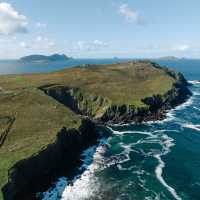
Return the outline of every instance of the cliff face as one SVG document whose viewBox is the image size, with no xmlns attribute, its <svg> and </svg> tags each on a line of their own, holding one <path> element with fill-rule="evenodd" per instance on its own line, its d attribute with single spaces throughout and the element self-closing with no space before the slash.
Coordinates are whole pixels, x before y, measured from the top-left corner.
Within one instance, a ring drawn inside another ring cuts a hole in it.
<svg viewBox="0 0 200 200">
<path fill-rule="evenodd" d="M 62 128 L 62 129 L 58 134 L 57 139 L 54 144 L 50 144 L 47 148 L 32 157 L 25 160 L 20 161 L 9 170 L 9 181 L 3 190 L 4 199 L 9 200 L 25 200 L 36 199 L 35 194 L 37 192 L 44 191 L 49 188 L 50 184 L 56 181 L 58 177 L 66 176 L 70 178 L 75 174 L 76 167 L 80 165 L 80 154 L 83 150 L 92 145 L 96 144 L 97 140 L 100 135 L 98 133 L 97 128 L 94 123 L 87 119 L 84 119 L 81 126 L 80 126 L 79 130 Z"/>
<path fill-rule="evenodd" d="M 150 121 L 161 120 L 165 118 L 166 111 L 172 109 L 181 104 L 185 102 L 192 94 L 190 90 L 188 88 L 188 84 L 184 77 L 181 73 L 176 74 L 170 71 L 167 72 L 172 76 L 176 76 L 177 81 L 173 84 L 172 88 L 169 91 L 162 95 L 158 94 L 156 94 L 150 97 L 147 97 L 141 100 L 148 106 L 138 108 L 130 105 L 114 106 L 109 107 L 105 114 L 102 116 L 101 120 L 105 122 L 113 123 L 130 122 L 137 122 L 141 123 L 143 121 Z"/>
<path fill-rule="evenodd" d="M 42 86 L 44 87 L 40 87 L 46 94 L 54 98 L 69 108 L 76 113 L 79 114 L 93 118 L 98 118 L 106 111 L 110 104 L 109 100 L 106 98 L 99 96 L 94 95 L 81 90 L 82 89 L 76 88 L 71 88 L 63 86 L 52 86 L 50 87 L 46 86 Z"/>
<path fill-rule="evenodd" d="M 188 88 L 188 84 L 184 77 L 181 73 L 176 73 L 164 67 L 165 72 L 176 80 L 171 89 L 162 95 L 158 94 L 142 99 L 144 105 L 140 107 L 136 107 L 133 105 L 123 104 L 125 105 L 118 105 L 114 104 L 108 99 L 90 94 L 85 93 L 78 88 L 69 88 L 62 86 L 55 86 L 51 87 L 45 86 L 40 88 L 48 95 L 51 96 L 68 107 L 76 113 L 90 117 L 101 123 L 116 123 L 133 122 L 139 123 L 143 121 L 156 120 L 160 120 L 164 118 L 166 110 L 171 109 L 187 100 L 191 96 L 191 92 Z M 154 64 L 154 67 L 162 69 L 159 65 Z"/>
</svg>

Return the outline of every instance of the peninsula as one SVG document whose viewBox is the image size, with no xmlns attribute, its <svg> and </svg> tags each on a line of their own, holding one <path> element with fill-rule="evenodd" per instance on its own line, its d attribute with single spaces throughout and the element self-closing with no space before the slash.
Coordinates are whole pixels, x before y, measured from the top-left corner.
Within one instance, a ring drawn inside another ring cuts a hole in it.
<svg viewBox="0 0 200 200">
<path fill-rule="evenodd" d="M 107 65 L 92 65 L 80 66 L 56 72 L 43 74 L 15 75 L 9 75 L 1 76 L 0 81 L 0 185 L 1 192 L 0 195 L 0 200 L 31 199 L 36 199 L 35 193 L 45 191 L 58 178 L 64 175 L 70 178 L 74 172 L 75 167 L 80 163 L 79 155 L 82 151 L 91 145 L 95 144 L 100 136 L 99 131 L 100 125 L 116 123 L 131 122 L 140 123 L 144 121 L 164 119 L 166 111 L 186 101 L 192 93 L 188 88 L 188 84 L 182 74 L 162 67 L 155 63 L 147 61 L 133 61 L 128 63 Z"/>
</svg>

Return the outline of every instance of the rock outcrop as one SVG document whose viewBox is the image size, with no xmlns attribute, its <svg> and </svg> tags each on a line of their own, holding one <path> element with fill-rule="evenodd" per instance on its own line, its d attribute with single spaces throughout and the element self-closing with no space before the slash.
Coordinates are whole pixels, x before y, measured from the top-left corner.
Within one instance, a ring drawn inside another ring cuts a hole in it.
<svg viewBox="0 0 200 200">
<path fill-rule="evenodd" d="M 103 97 L 90 94 L 78 88 L 71 88 L 60 85 L 51 85 L 50 88 L 47 84 L 47 86 L 43 86 L 39 88 L 42 90 L 48 95 L 54 98 L 61 103 L 68 107 L 74 112 L 94 119 L 101 117 L 102 114 L 106 111 L 110 104 L 110 101 L 106 98 Z"/>
</svg>

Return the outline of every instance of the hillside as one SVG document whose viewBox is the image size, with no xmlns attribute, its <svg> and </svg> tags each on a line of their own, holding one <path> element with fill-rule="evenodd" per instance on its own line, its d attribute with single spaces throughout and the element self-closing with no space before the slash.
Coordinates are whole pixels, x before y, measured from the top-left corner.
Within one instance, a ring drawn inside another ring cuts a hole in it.
<svg viewBox="0 0 200 200">
<path fill-rule="evenodd" d="M 161 67 L 154 63 L 142 61 L 122 64 L 104 65 L 90 65 L 83 67 L 76 67 L 52 73 L 23 75 L 13 75 L 1 76 L 0 81 L 0 132 L 0 188 L 4 190 L 4 195 L 10 193 L 5 199 L 10 199 L 9 195 L 17 197 L 20 197 L 22 191 L 27 194 L 38 190 L 33 180 L 33 176 L 38 177 L 44 167 L 48 172 L 48 176 L 59 169 L 46 169 L 54 162 L 52 154 L 58 155 L 57 153 L 63 149 L 68 152 L 66 145 L 72 145 L 74 141 L 86 141 L 90 140 L 91 134 L 95 134 L 92 128 L 87 129 L 88 123 L 84 128 L 83 115 L 92 118 L 101 123 L 124 122 L 134 121 L 139 122 L 149 120 L 163 119 L 164 111 L 173 107 L 185 101 L 190 93 L 187 87 L 187 83 L 181 74 Z M 64 127 L 68 128 L 63 132 L 68 137 L 73 138 L 69 144 L 59 140 L 58 134 Z M 36 173 L 32 168 L 31 173 L 27 171 L 28 166 L 37 162 L 38 169 Z M 44 161 L 47 153 L 52 159 L 41 165 L 39 157 L 42 155 Z M 55 174 L 55 178 L 49 179 L 49 181 L 55 180 L 60 174 Z M 54 152 L 55 148 L 48 144 L 54 144 L 58 151 Z M 62 157 L 56 163 L 64 162 Z M 27 159 L 22 164 L 18 164 L 23 159 Z M 35 188 L 35 191 L 29 191 L 30 187 Z M 80 136 L 76 137 L 77 129 Z M 79 150 L 75 149 L 77 153 L 78 156 Z M 62 143 L 62 149 L 60 147 L 60 143 Z M 71 165 L 66 162 L 66 166 Z M 45 175 L 45 179 L 50 178 Z M 81 146 L 82 149 L 87 146 Z M 28 182 L 29 178 L 32 182 Z"/>
</svg>

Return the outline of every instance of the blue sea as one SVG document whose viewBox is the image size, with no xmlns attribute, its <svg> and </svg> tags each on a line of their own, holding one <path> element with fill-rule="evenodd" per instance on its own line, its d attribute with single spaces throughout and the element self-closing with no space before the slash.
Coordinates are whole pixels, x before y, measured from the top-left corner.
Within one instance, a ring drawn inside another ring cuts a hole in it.
<svg viewBox="0 0 200 200">
<path fill-rule="evenodd" d="M 68 177 L 62 177 L 47 191 L 43 195 L 43 200 L 56 200 L 60 199 L 65 200 L 200 200 L 200 83 L 195 80 L 200 80 L 200 60 L 190 60 L 183 59 L 171 61 L 158 61 L 160 65 L 168 66 L 182 72 L 191 84 L 190 88 L 193 93 L 193 95 L 187 102 L 173 110 L 169 111 L 165 120 L 161 121 L 145 123 L 140 125 L 129 124 L 119 125 L 114 125 L 106 128 L 112 133 L 110 137 L 101 140 L 100 145 L 89 148 L 82 154 L 83 164 L 80 169 L 81 173 L 73 179 L 73 184 L 68 184 Z M 55 66 L 42 66 L 46 68 L 30 66 L 16 67 L 11 64 L 7 64 L 6 73 L 37 72 L 42 72 L 62 69 L 63 65 Z M 90 63 L 103 64 L 127 61 L 128 60 L 116 60 L 112 59 L 100 60 L 72 60 L 64 66 L 72 66 Z M 4 73 L 2 65 L 0 64 L 1 73 Z"/>
<path fill-rule="evenodd" d="M 37 62 L 39 63 L 33 62 L 29 62 L 31 63 L 25 62 L 21 62 L 18 60 L 0 60 L 0 74 L 12 74 L 31 73 L 40 73 L 56 71 L 71 67 L 88 64 L 110 64 L 118 62 L 126 62 L 132 59 L 70 59 L 66 61 L 54 62 Z"/>
<path fill-rule="evenodd" d="M 0 60 L 0 74 L 12 74 L 31 73 L 40 73 L 56 71 L 71 67 L 87 64 L 105 64 L 120 63 L 129 61 L 134 60 L 130 58 L 124 59 L 120 59 L 116 58 L 114 59 L 69 59 L 68 61 L 60 62 L 35 63 L 26 63 L 20 62 L 17 60 Z M 182 59 L 178 60 L 171 61 L 159 60 L 152 60 L 162 65 L 170 67 L 182 72 L 188 80 L 196 80 L 200 79 L 200 59 Z"/>
</svg>

